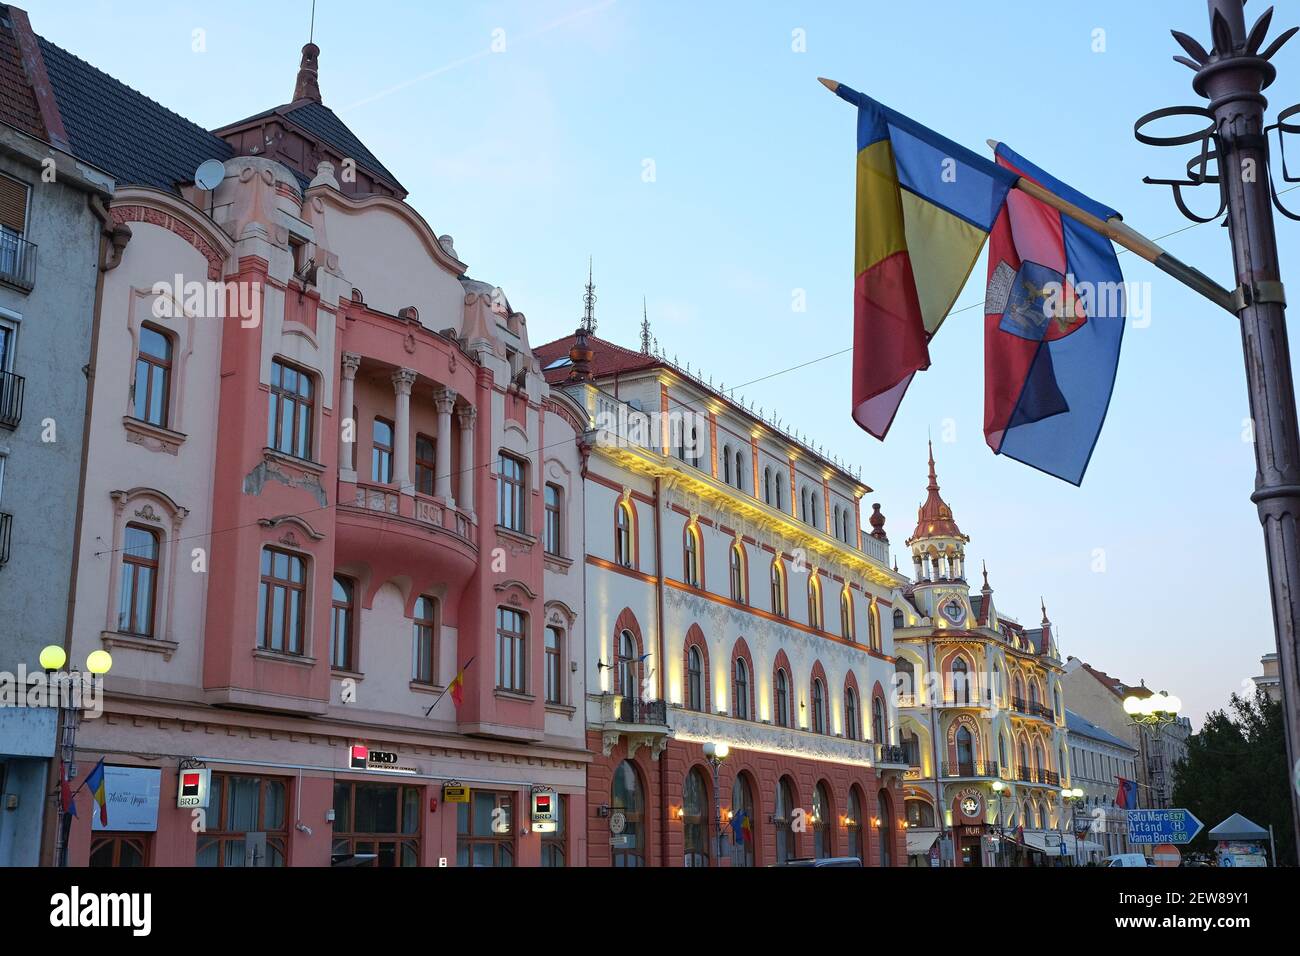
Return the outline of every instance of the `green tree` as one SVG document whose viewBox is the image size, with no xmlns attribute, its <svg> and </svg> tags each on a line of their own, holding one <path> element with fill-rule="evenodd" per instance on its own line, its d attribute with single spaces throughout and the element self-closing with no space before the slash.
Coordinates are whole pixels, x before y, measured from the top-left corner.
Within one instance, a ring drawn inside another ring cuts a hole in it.
<svg viewBox="0 0 1300 956">
<path fill-rule="evenodd" d="M 1186 758 L 1177 765 L 1173 795 L 1174 805 L 1189 808 L 1206 826 L 1190 846 L 1191 850 L 1204 852 L 1214 849 L 1206 834 L 1213 827 L 1233 813 L 1240 813 L 1265 828 L 1273 826 L 1279 865 L 1296 865 L 1296 843 L 1293 829 L 1282 705 L 1258 689 L 1253 698 L 1232 694 L 1227 709 L 1210 712 L 1200 731 L 1189 738 Z"/>
</svg>

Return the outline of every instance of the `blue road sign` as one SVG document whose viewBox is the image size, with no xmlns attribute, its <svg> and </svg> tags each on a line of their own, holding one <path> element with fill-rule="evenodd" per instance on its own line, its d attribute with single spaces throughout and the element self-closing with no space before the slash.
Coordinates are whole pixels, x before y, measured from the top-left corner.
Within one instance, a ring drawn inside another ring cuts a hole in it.
<svg viewBox="0 0 1300 956">
<path fill-rule="evenodd" d="M 1187 844 L 1203 829 L 1203 823 L 1186 808 L 1128 810 L 1128 841 L 1132 844 Z"/>
</svg>

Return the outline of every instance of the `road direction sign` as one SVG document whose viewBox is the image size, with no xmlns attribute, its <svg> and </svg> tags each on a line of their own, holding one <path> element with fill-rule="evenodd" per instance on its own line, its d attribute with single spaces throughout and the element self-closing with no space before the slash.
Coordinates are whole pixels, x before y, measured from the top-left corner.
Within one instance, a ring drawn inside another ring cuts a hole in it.
<svg viewBox="0 0 1300 956">
<path fill-rule="evenodd" d="M 1189 843 L 1203 828 L 1203 823 L 1188 810 L 1181 808 L 1164 809 L 1128 810 L 1128 843 L 1133 844 L 1172 844 L 1179 845 Z"/>
</svg>

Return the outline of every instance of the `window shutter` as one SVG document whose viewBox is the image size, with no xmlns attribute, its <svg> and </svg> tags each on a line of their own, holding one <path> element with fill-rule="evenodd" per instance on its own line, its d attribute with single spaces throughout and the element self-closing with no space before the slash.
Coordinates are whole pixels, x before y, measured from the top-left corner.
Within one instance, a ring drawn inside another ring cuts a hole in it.
<svg viewBox="0 0 1300 956">
<path fill-rule="evenodd" d="M 5 176 L 0 176 L 0 224 L 20 234 L 24 232 L 28 190 L 25 184 Z"/>
</svg>

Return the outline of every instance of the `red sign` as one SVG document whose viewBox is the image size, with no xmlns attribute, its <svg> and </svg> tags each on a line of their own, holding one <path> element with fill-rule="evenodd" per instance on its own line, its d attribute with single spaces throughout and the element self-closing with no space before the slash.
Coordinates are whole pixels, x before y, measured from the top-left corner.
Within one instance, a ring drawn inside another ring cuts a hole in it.
<svg viewBox="0 0 1300 956">
<path fill-rule="evenodd" d="M 1153 861 L 1157 867 L 1178 867 L 1181 860 L 1181 854 L 1177 846 L 1172 844 L 1161 844 L 1153 847 Z"/>
</svg>

